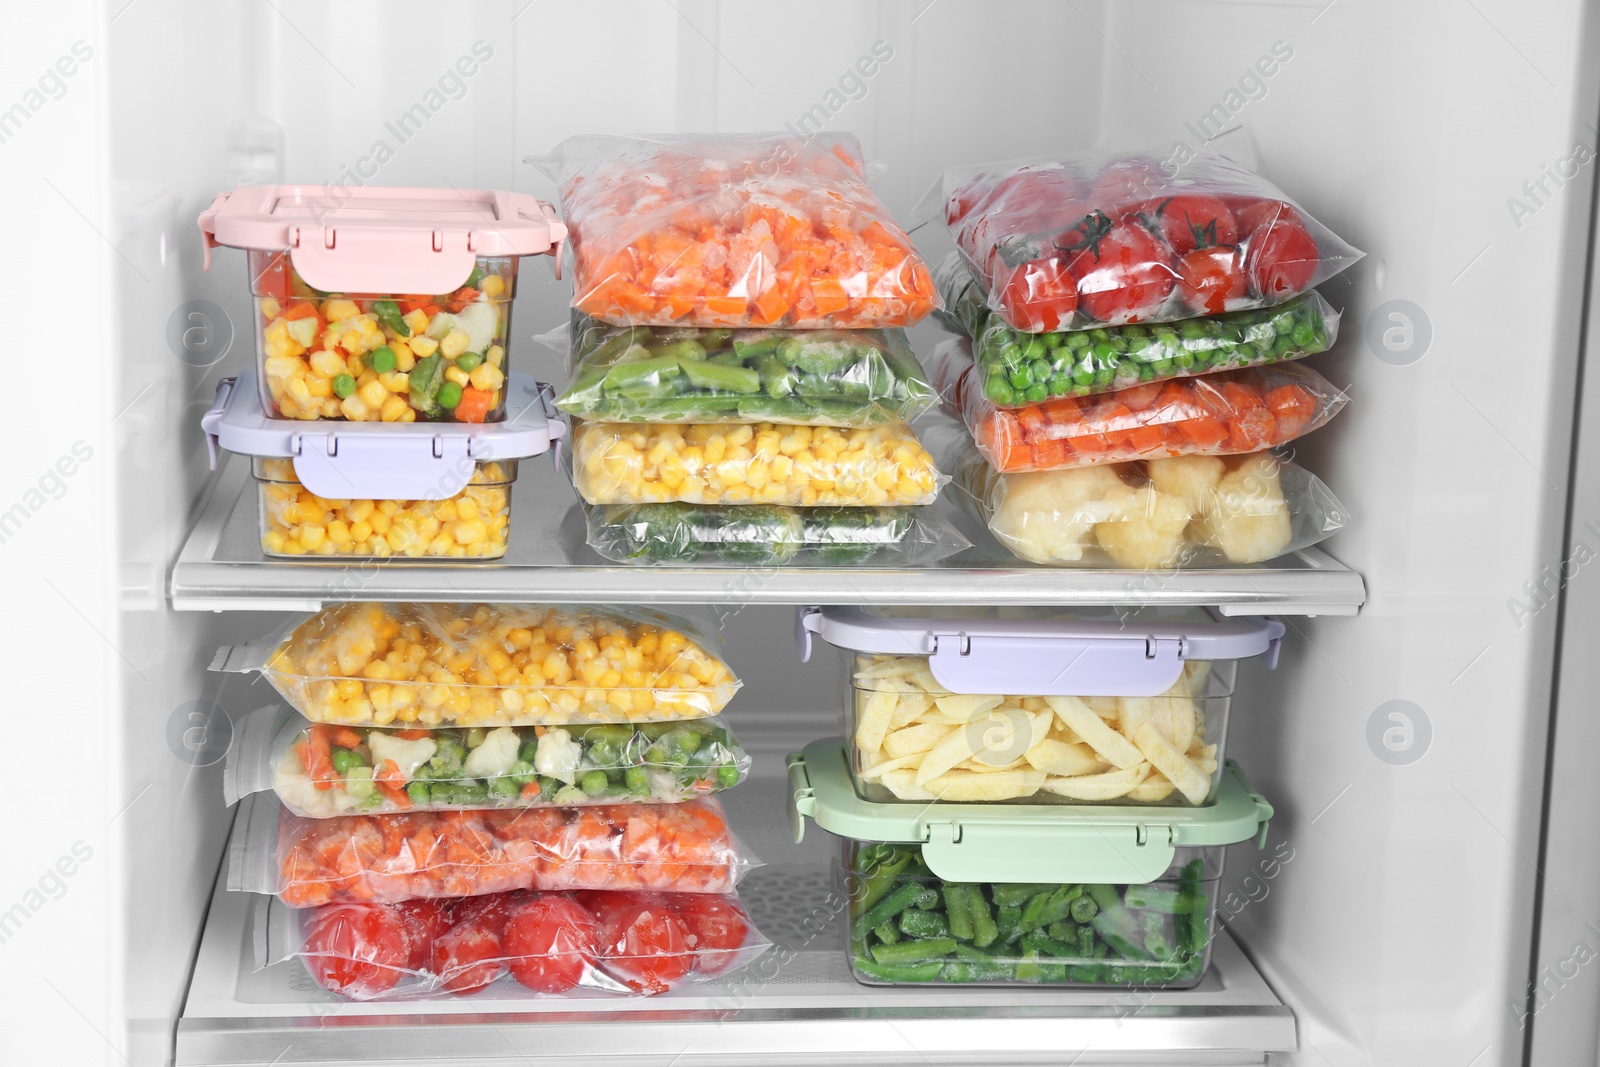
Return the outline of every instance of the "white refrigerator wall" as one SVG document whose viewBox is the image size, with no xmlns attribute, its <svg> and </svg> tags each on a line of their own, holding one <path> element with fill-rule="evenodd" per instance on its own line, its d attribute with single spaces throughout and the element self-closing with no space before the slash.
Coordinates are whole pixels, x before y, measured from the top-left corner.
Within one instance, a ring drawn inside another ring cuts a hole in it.
<svg viewBox="0 0 1600 1067">
<path fill-rule="evenodd" d="M 0 912 L 27 896 L 80 839 L 94 850 L 0 947 L 7 1008 L 47 1031 L 60 1062 L 161 1063 L 224 830 L 206 702 L 249 711 L 201 671 L 212 647 L 270 623 L 268 615 L 176 616 L 164 606 L 163 579 L 205 480 L 195 422 L 216 379 L 252 358 L 242 254 L 224 250 L 202 275 L 194 216 L 215 191 L 243 181 L 292 180 L 553 189 L 521 160 L 573 132 L 776 129 L 825 112 L 827 129 L 855 131 L 886 168 L 878 187 L 903 222 L 941 165 L 1118 141 L 1169 151 L 1207 116 L 1243 128 L 1228 139 L 1370 258 L 1328 292 L 1346 311 L 1340 354 L 1318 362 L 1356 401 L 1300 451 L 1357 516 L 1330 549 L 1366 576 L 1371 600 L 1359 618 L 1295 621 L 1279 672 L 1246 671 L 1233 719 L 1235 753 L 1279 808 L 1272 844 L 1294 856 L 1267 879 L 1246 849 L 1233 854 L 1231 924 L 1302 1020 L 1300 1063 L 1516 1063 L 1524 1040 L 1516 1011 L 1528 973 L 1555 615 L 1522 589 L 1560 565 L 1581 295 L 1594 164 L 1557 186 L 1544 173 L 1596 138 L 1596 25 L 1581 3 L 1250 3 L 921 0 L 793 5 L 718 0 L 612 3 L 536 0 L 483 3 L 114 0 L 53 7 L 5 42 L 7 105 L 81 38 L 94 54 L 1 149 L 5 185 L 28 210 L 12 231 L 31 257 L 19 292 L 62 277 L 83 278 L 72 292 L 45 284 L 42 305 L 84 339 L 83 428 L 62 430 L 58 405 L 20 404 L 16 450 L 0 475 L 0 508 L 21 500 L 81 437 L 94 452 L 1 549 L 18 605 L 7 617 L 8 646 L 39 718 L 91 723 L 82 751 L 93 790 L 64 791 L 56 769 L 23 775 L 35 811 L 0 877 Z M 752 676 L 748 711 L 833 708 L 838 674 L 790 675 L 782 612 L 741 633 L 735 664 Z M 542 259 L 524 266 L 518 340 L 560 323 L 567 290 Z M 1407 300 L 1413 342 L 1380 362 L 1365 338 L 1381 304 Z M 948 247 L 931 227 L 916 236 L 929 254 Z M 879 57 L 871 77 L 849 76 L 863 56 Z"/>
</svg>

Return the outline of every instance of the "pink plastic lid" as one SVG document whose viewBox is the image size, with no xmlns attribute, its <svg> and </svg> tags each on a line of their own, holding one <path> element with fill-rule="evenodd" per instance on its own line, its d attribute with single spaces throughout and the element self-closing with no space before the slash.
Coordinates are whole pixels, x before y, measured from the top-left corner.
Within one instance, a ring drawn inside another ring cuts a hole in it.
<svg viewBox="0 0 1600 1067">
<path fill-rule="evenodd" d="M 553 254 L 559 279 L 562 246 L 568 232 L 551 205 L 527 194 L 481 190 L 305 185 L 271 185 L 240 188 L 217 196 L 197 220 L 205 241 L 205 268 L 209 269 L 211 248 L 218 245 L 257 250 L 288 251 L 296 272 L 311 286 L 329 292 L 382 293 L 445 293 L 459 287 L 472 271 L 477 257 Z"/>
</svg>

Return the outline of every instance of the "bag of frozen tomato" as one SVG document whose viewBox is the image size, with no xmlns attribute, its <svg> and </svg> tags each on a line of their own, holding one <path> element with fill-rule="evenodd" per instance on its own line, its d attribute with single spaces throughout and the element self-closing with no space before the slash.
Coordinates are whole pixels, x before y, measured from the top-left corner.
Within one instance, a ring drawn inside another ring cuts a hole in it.
<svg viewBox="0 0 1600 1067">
<path fill-rule="evenodd" d="M 1072 154 L 946 170 L 939 191 L 946 225 L 991 308 L 1014 330 L 1033 333 L 1162 322 L 1280 304 L 1350 267 L 1362 255 L 1263 178 L 1217 153 L 1207 153 L 1175 169 L 1147 155 Z"/>
<path fill-rule="evenodd" d="M 1339 315 L 1315 289 L 1301 294 L 1282 304 L 1166 323 L 1032 334 L 1014 330 L 986 306 L 984 295 L 957 253 L 952 253 L 940 264 L 935 276 L 945 304 L 940 316 L 957 331 L 971 336 L 978 380 L 985 398 L 999 408 L 1021 407 L 1054 397 L 1094 395 L 1143 384 L 1297 359 L 1330 349 L 1337 335 Z"/>
<path fill-rule="evenodd" d="M 727 893 L 758 863 L 733 836 L 720 806 L 709 797 L 677 804 L 622 804 L 506 810 L 430 811 L 308 819 L 292 816 L 264 797 L 253 797 L 234 836 L 229 889 L 275 894 L 288 906 L 298 908 L 349 900 L 388 902 L 479 895 L 522 889 L 559 891 L 608 888 L 676 892 Z"/>
<path fill-rule="evenodd" d="M 1322 426 L 1344 406 L 1348 398 L 1319 374 L 1303 364 L 1280 364 L 1144 384 L 1088 398 L 1063 397 L 1008 410 L 989 402 L 981 388 L 966 337 L 942 343 L 931 358 L 931 372 L 948 412 L 964 421 L 982 455 L 1001 473 L 1045 471 L 1160 457 L 1234 455 L 1278 447 Z"/>
<path fill-rule="evenodd" d="M 1345 508 L 1318 477 L 1268 452 L 1229 457 L 1190 456 L 1026 473 L 998 473 L 965 437 L 945 457 L 953 472 L 953 494 L 962 509 L 987 527 L 1002 545 L 1020 559 L 1044 565 L 1158 569 L 1258 563 L 1317 544 L 1348 523 Z"/>
<path fill-rule="evenodd" d="M 254 916 L 257 967 L 297 958 L 317 985 L 346 999 L 364 1001 L 481 994 L 480 999 L 524 999 L 529 994 L 579 996 L 598 993 L 651 995 L 718 977 L 750 962 L 770 947 L 735 895 L 598 890 L 563 893 L 520 890 L 486 896 L 391 903 L 351 901 L 292 911 L 267 897 Z"/>
<path fill-rule="evenodd" d="M 635 138 L 591 135 L 568 138 L 546 156 L 527 159 L 557 182 L 575 264 L 573 306 L 596 318 L 621 325 L 722 327 L 871 328 L 912 325 L 934 309 L 937 299 L 928 267 L 867 184 L 861 147 L 853 135 L 824 134 L 805 140 L 781 134 L 686 134 Z"/>
</svg>

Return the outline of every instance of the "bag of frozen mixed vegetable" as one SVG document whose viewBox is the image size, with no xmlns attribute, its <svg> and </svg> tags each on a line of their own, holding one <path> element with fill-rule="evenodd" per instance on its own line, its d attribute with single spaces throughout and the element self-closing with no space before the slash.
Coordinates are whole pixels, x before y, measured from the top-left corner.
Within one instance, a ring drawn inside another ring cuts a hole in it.
<svg viewBox="0 0 1600 1067">
<path fill-rule="evenodd" d="M 286 708 L 263 708 L 245 719 L 229 749 L 224 772 L 224 795 L 230 805 L 247 794 L 270 791 L 295 815 L 317 819 L 349 814 L 634 803 L 677 803 L 731 788 L 746 776 L 751 760 L 719 718 L 653 723 L 608 723 L 587 726 L 397 729 L 310 724 Z"/>
<path fill-rule="evenodd" d="M 1017 474 L 998 473 L 965 438 L 949 458 L 957 502 L 1019 559 L 1047 565 L 1158 568 L 1258 563 L 1318 543 L 1346 525 L 1346 509 L 1316 476 L 1267 452 L 1228 457 L 1188 456 Z"/>
<path fill-rule="evenodd" d="M 750 962 L 770 947 L 735 895 L 587 890 L 574 893 L 517 891 L 458 899 L 330 903 L 312 909 L 290 910 L 273 900 L 262 900 L 255 917 L 259 967 L 298 958 L 317 985 L 348 1000 L 367 1001 L 484 993 L 480 999 L 525 999 L 529 991 L 544 995 L 603 993 L 651 995 L 713 978 Z"/>
<path fill-rule="evenodd" d="M 911 421 L 934 403 L 934 393 L 902 330 L 834 330 L 702 329 L 679 327 L 620 327 L 576 314 L 570 333 L 571 383 L 556 403 L 567 414 L 602 421 L 668 423 L 762 422 L 853 427 Z"/>
<path fill-rule="evenodd" d="M 1146 155 L 1067 154 L 946 170 L 938 194 L 944 220 L 989 306 L 1015 331 L 1034 333 L 1163 322 L 1281 304 L 1349 267 L 1362 255 L 1290 200 L 1275 185 L 1221 155 L 1209 153 L 1172 168 Z"/>
<path fill-rule="evenodd" d="M 547 890 L 616 889 L 695 893 L 727 893 L 757 862 L 733 835 L 719 806 L 711 797 L 674 804 L 614 804 L 594 806 L 552 806 L 511 810 L 415 811 L 308 819 L 292 816 L 267 799 L 255 796 L 241 814 L 230 857 L 230 890 L 276 894 L 288 907 L 299 908 L 344 901 L 394 902 L 482 895 L 521 889 Z"/>
<path fill-rule="evenodd" d="M 713 641 L 680 617 L 645 609 L 514 604 L 350 603 L 331 605 L 260 641 L 219 649 L 211 670 L 262 673 L 294 709 L 310 720 L 337 726 L 454 727 L 536 726 L 679 720 L 715 715 L 727 704 L 741 683 L 712 648 Z"/>
<path fill-rule="evenodd" d="M 1300 364 L 1273 365 L 1144 384 L 1088 398 L 1061 397 L 1019 408 L 1001 409 L 986 398 L 978 382 L 968 338 L 958 338 L 940 344 L 931 359 L 932 373 L 946 411 L 964 421 L 982 455 L 998 470 L 1007 473 L 1056 470 L 1161 457 L 1234 455 L 1278 447 L 1322 426 L 1344 406 L 1348 398 L 1314 370 Z"/>
<path fill-rule="evenodd" d="M 574 425 L 571 457 L 574 489 L 590 505 L 678 502 L 698 504 L 772 504 L 796 506 L 913 506 L 933 503 L 943 479 L 913 431 L 903 423 L 857 428 L 715 423 L 651 424 L 579 422 Z"/>
<path fill-rule="evenodd" d="M 1298 359 L 1333 347 L 1340 316 L 1316 290 L 1302 293 L 1282 304 L 1160 324 L 1110 327 L 1032 334 L 1014 330 L 985 306 L 983 294 L 956 252 L 943 261 L 935 275 L 946 307 L 941 313 L 947 323 L 971 338 L 982 396 L 998 408 L 1019 407 L 1053 398 L 1088 396 L 1148 383 Z"/>
<path fill-rule="evenodd" d="M 566 139 L 547 156 L 527 159 L 557 182 L 575 262 L 573 307 L 612 323 L 710 327 L 859 328 L 911 326 L 934 308 L 937 298 L 927 266 L 868 185 L 860 145 L 852 134 L 824 134 L 804 140 L 783 134 L 676 134 L 647 137 L 581 136 Z"/>
<path fill-rule="evenodd" d="M 912 566 L 929 563 L 970 547 L 970 542 L 946 519 L 932 508 L 790 507 L 771 505 L 703 505 L 665 503 L 585 507 L 588 545 L 609 561 L 639 565 L 792 566 L 846 567 L 863 565 Z"/>
</svg>

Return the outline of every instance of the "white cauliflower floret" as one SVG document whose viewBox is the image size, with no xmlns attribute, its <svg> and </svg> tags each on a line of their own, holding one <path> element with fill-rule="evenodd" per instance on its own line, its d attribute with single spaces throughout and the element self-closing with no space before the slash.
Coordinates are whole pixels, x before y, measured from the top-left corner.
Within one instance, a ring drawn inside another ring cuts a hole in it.
<svg viewBox="0 0 1600 1067">
<path fill-rule="evenodd" d="M 1198 532 L 1205 542 L 1219 548 L 1231 563 L 1252 563 L 1270 559 L 1280 554 L 1290 542 L 1292 530 L 1289 510 L 1280 485 L 1278 463 L 1271 455 L 1258 454 L 1241 458 L 1236 468 L 1222 478 L 1196 524 Z"/>
<path fill-rule="evenodd" d="M 498 328 L 498 314 L 493 304 L 483 299 L 467 305 L 457 317 L 456 327 L 462 329 L 469 337 L 466 351 L 480 354 L 485 353 Z"/>
<path fill-rule="evenodd" d="M 992 500 L 994 508 L 989 525 L 994 534 L 1017 556 L 1038 563 L 1073 562 L 1081 560 L 1089 536 L 1095 525 L 1114 516 L 1117 505 L 1106 498 L 1112 494 L 1127 491 L 1119 476 L 1108 467 L 1094 466 L 1067 470 L 1004 475 Z"/>
<path fill-rule="evenodd" d="M 1149 460 L 1147 467 L 1150 481 L 1157 491 L 1186 501 L 1192 513 L 1198 514 L 1204 511 L 1206 503 L 1213 494 L 1227 467 L 1222 458 L 1211 456 L 1181 456 Z"/>
<path fill-rule="evenodd" d="M 1151 485 L 1135 490 L 1125 488 L 1109 500 L 1118 508 L 1111 518 L 1094 526 L 1095 536 L 1100 545 L 1119 566 L 1145 568 L 1175 567 L 1180 561 L 1185 547 L 1184 532 L 1192 516 L 1191 508 L 1183 499 L 1159 492 Z"/>
<path fill-rule="evenodd" d="M 274 779 L 274 790 L 282 802 L 289 810 L 314 816 L 334 813 L 328 800 L 329 792 L 318 790 L 304 770 L 293 748 L 285 751 L 275 770 Z"/>
<path fill-rule="evenodd" d="M 503 726 L 488 731 L 481 743 L 470 751 L 464 762 L 464 772 L 471 777 L 488 778 L 499 777 L 509 774 L 517 760 L 520 744 L 516 731 L 510 727 Z"/>
<path fill-rule="evenodd" d="M 371 751 L 374 768 L 381 768 L 386 761 L 393 760 L 404 778 L 409 779 L 413 777 L 417 768 L 432 758 L 436 751 L 436 744 L 431 738 L 403 739 L 397 736 L 373 730 L 368 736 L 368 746 Z"/>
<path fill-rule="evenodd" d="M 576 782 L 582 748 L 581 744 L 573 740 L 569 732 L 561 728 L 550 728 L 539 739 L 535 757 L 535 770 L 542 776 L 553 777 L 568 785 Z"/>
</svg>

